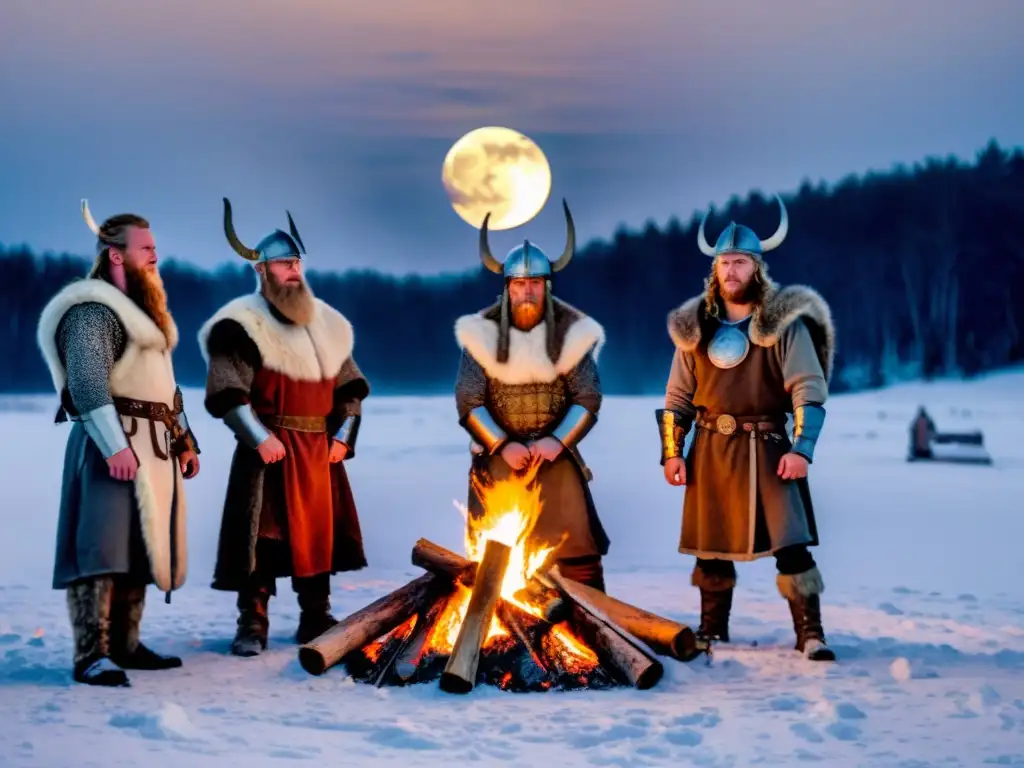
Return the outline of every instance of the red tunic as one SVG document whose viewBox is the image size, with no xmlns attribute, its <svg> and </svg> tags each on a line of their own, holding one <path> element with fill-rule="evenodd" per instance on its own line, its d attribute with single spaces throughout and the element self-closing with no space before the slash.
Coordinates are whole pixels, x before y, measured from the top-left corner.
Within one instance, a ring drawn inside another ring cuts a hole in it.
<svg viewBox="0 0 1024 768">
<path fill-rule="evenodd" d="M 331 571 L 334 539 L 335 509 L 329 453 L 331 441 L 325 431 L 311 432 L 273 426 L 274 417 L 326 417 L 332 412 L 335 378 L 317 382 L 299 381 L 265 368 L 256 373 L 250 395 L 251 406 L 284 445 L 285 459 L 268 467 L 265 476 L 263 506 L 260 519 L 260 536 L 286 540 L 290 543 L 293 576 L 302 578 Z"/>
</svg>

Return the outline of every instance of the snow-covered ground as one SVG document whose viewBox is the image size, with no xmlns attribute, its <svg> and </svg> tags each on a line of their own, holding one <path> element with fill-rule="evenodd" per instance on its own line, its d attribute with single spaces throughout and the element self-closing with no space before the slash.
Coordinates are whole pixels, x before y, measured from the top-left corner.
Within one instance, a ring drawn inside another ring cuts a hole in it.
<svg viewBox="0 0 1024 768">
<path fill-rule="evenodd" d="M 653 689 L 519 695 L 481 688 L 466 697 L 445 696 L 435 686 L 382 690 L 352 683 L 339 667 L 316 679 L 301 671 L 291 639 L 298 611 L 286 581 L 271 606 L 271 649 L 257 659 L 236 659 L 226 652 L 234 627 L 233 596 L 208 589 L 231 441 L 228 430 L 204 415 L 200 392 L 186 392 L 186 406 L 203 448 L 201 476 L 190 482 L 190 582 L 168 606 L 152 592 L 142 632 L 152 647 L 184 656 L 180 671 L 132 674 L 131 690 L 98 690 L 70 683 L 71 642 L 63 594 L 49 588 L 65 427 L 52 425 L 53 398 L 0 398 L 0 766 L 272 765 L 304 760 L 326 765 L 669 765 L 738 766 L 816 761 L 829 766 L 1024 765 L 1024 466 L 1024 371 L 971 382 L 913 385 L 834 399 L 811 477 L 823 543 L 815 552 L 826 580 L 824 626 L 841 662 L 816 666 L 795 656 L 787 608 L 775 590 L 771 561 L 741 566 L 732 624 L 737 638 L 760 645 L 718 650 L 712 665 L 666 661 L 665 679 Z M 348 614 L 420 573 L 408 563 L 411 546 L 421 536 L 461 550 L 461 516 L 452 502 L 464 496 L 468 441 L 456 424 L 450 398 L 372 398 L 367 404 L 359 455 L 350 465 L 372 569 L 334 578 L 336 614 Z M 699 596 L 687 582 L 692 560 L 676 554 L 682 492 L 664 484 L 659 465 L 653 399 L 609 398 L 584 451 L 595 472 L 593 490 L 614 544 L 607 561 L 609 590 L 624 599 L 687 623 L 695 624 Z M 927 405 L 941 430 L 983 428 L 993 467 L 905 463 L 906 426 L 920 403 Z"/>
</svg>

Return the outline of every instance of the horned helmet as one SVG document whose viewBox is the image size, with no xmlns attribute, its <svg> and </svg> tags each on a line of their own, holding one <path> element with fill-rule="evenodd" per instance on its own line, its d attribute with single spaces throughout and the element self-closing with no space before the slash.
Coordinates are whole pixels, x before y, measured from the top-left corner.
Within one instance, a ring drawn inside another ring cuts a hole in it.
<svg viewBox="0 0 1024 768">
<path fill-rule="evenodd" d="M 233 223 L 232 207 L 226 196 L 223 200 L 224 206 L 224 229 L 227 240 L 237 254 L 254 265 L 279 260 L 301 259 L 306 252 L 290 212 L 286 211 L 290 234 L 277 228 L 258 242 L 255 248 L 250 248 L 243 244 L 237 235 Z"/>
<path fill-rule="evenodd" d="M 708 243 L 705 232 L 706 223 L 711 213 L 710 208 L 705 214 L 701 222 L 697 237 L 700 251 L 713 259 L 728 252 L 748 255 L 760 264 L 764 263 L 764 254 L 780 246 L 787 236 L 788 230 L 788 213 L 781 197 L 777 193 L 775 197 L 780 207 L 780 222 L 776 231 L 771 237 L 761 241 L 751 228 L 731 221 L 718 238 L 713 247 Z"/>
<path fill-rule="evenodd" d="M 575 227 L 567 202 L 563 199 L 563 208 L 566 225 L 566 242 L 561 254 L 553 261 L 535 244 L 527 240 L 511 249 L 502 262 L 495 258 L 489 246 L 488 227 L 490 212 L 485 216 L 479 233 L 479 255 L 482 263 L 489 270 L 504 277 L 504 286 L 501 298 L 497 358 L 499 362 L 506 362 L 509 354 L 510 334 L 510 312 L 509 281 L 513 279 L 541 277 L 545 279 L 544 318 L 548 356 L 553 361 L 557 360 L 559 343 L 554 334 L 554 306 L 551 289 L 551 280 L 554 274 L 564 269 L 574 257 L 576 245 Z"/>
</svg>

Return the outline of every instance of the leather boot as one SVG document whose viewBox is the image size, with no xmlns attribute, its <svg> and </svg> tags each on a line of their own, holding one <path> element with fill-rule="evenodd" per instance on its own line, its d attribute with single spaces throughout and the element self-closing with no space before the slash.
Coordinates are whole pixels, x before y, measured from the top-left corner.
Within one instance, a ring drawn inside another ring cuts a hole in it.
<svg viewBox="0 0 1024 768">
<path fill-rule="evenodd" d="M 113 587 L 113 580 L 109 577 L 93 577 L 74 583 L 67 588 L 66 595 L 75 644 L 74 656 L 73 679 L 83 684 L 107 687 L 126 687 L 130 685 L 127 673 L 110 658 L 110 617 Z"/>
<path fill-rule="evenodd" d="M 326 573 L 311 577 L 294 579 L 293 584 L 301 611 L 299 624 L 295 637 L 296 643 L 303 645 L 309 643 L 337 624 L 338 620 L 331 615 L 330 592 L 330 575 Z"/>
<path fill-rule="evenodd" d="M 729 623 L 736 577 L 732 575 L 709 574 L 698 565 L 691 574 L 691 584 L 699 588 L 701 600 L 701 617 L 697 635 L 704 640 L 726 643 L 730 642 L 729 631 Z"/>
<path fill-rule="evenodd" d="M 232 643 L 231 650 L 234 655 L 248 657 L 259 655 L 268 645 L 269 621 L 268 609 L 272 588 L 265 584 L 259 583 L 254 579 L 251 584 L 239 592 L 236 605 L 239 611 L 236 633 Z"/>
<path fill-rule="evenodd" d="M 807 658 L 814 661 L 835 661 L 835 653 L 827 646 L 821 618 L 820 595 L 824 588 L 820 572 L 815 567 L 803 573 L 792 575 L 777 575 L 777 583 L 780 594 L 786 599 L 789 605 L 796 637 L 795 650 L 800 652 Z"/>
<path fill-rule="evenodd" d="M 182 667 L 182 661 L 179 657 L 160 654 L 150 649 L 140 641 L 140 626 L 145 605 L 146 585 L 122 583 L 115 581 L 111 617 L 111 659 L 124 669 L 161 670 Z"/>
</svg>

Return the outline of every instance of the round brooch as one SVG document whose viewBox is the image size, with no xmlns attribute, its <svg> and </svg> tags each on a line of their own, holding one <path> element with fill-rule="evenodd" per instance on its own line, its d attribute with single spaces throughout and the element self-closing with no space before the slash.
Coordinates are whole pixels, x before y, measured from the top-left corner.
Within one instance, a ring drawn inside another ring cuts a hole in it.
<svg viewBox="0 0 1024 768">
<path fill-rule="evenodd" d="M 713 365 L 721 369 L 730 369 L 740 364 L 746 357 L 749 351 L 750 343 L 747 334 L 733 326 L 721 325 L 713 337 L 708 347 L 708 356 Z"/>
</svg>

